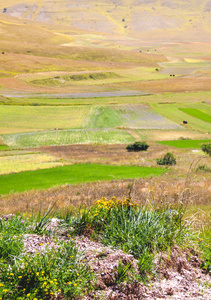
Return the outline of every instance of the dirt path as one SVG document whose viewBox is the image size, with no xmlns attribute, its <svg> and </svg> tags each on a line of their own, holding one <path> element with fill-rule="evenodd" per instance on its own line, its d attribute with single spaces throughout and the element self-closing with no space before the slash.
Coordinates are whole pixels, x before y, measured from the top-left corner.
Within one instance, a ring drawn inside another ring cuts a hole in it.
<svg viewBox="0 0 211 300">
<path fill-rule="evenodd" d="M 93 92 L 87 93 L 65 93 L 45 94 L 31 94 L 27 93 L 19 94 L 4 94 L 3 92 L 2 96 L 13 98 L 20 98 L 25 97 L 29 98 L 33 97 L 40 98 L 68 98 L 73 99 L 80 98 L 78 99 L 85 98 L 93 98 L 112 97 L 120 97 L 129 96 L 148 95 L 149 93 L 138 91 L 109 91 L 107 92 L 99 92 L 91 93 Z"/>
</svg>

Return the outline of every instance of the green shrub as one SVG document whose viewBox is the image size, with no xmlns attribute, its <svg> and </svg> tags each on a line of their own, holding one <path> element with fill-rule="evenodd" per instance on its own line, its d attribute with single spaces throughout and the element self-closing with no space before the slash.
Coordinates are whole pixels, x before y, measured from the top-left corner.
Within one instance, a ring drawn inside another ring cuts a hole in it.
<svg viewBox="0 0 211 300">
<path fill-rule="evenodd" d="M 139 151 L 146 151 L 149 147 L 149 145 L 145 142 L 136 142 L 133 144 L 131 144 L 126 147 L 127 150 L 131 152 L 132 151 L 138 152 Z"/>
<path fill-rule="evenodd" d="M 175 165 L 176 163 L 176 159 L 173 154 L 174 153 L 167 152 L 169 153 L 167 153 L 161 158 L 157 159 L 157 164 L 160 165 Z"/>
<path fill-rule="evenodd" d="M 211 143 L 207 144 L 203 144 L 202 147 L 202 151 L 209 155 L 210 157 L 211 155 Z"/>
</svg>

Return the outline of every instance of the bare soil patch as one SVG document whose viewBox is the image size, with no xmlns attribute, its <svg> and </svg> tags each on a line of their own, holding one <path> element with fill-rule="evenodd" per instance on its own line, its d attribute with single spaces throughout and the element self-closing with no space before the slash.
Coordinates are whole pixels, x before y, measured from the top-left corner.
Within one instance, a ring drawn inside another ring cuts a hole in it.
<svg viewBox="0 0 211 300">
<path fill-rule="evenodd" d="M 128 152 L 126 149 L 126 145 L 119 144 L 115 145 L 83 145 L 75 144 L 77 145 L 59 146 L 52 146 L 46 147 L 36 148 L 36 150 L 52 154 L 60 158 L 66 159 L 70 159 L 75 163 L 85 162 L 100 163 L 106 163 L 118 165 L 119 164 L 135 164 L 139 163 L 142 159 L 146 160 L 151 158 L 154 152 L 157 151 L 158 153 L 163 151 L 163 149 L 166 149 L 166 146 L 156 144 L 152 144 L 147 152 Z"/>
</svg>

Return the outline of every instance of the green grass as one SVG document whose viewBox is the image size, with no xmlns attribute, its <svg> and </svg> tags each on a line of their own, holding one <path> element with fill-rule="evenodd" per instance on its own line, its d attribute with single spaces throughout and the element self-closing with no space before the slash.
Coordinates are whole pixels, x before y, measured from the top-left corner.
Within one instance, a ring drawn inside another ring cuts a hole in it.
<svg viewBox="0 0 211 300">
<path fill-rule="evenodd" d="M 75 164 L 77 165 L 72 165 L 47 169 L 18 173 L 0 176 L 0 194 L 4 195 L 13 192 L 21 192 L 30 190 L 35 189 L 46 189 L 58 185 L 69 184 L 73 184 L 97 181 L 100 180 L 107 180 L 133 178 L 156 176 L 160 175 L 167 171 L 160 168 L 153 168 L 133 166 L 116 166 L 93 164 Z"/>
<path fill-rule="evenodd" d="M 0 145 L 0 151 L 3 150 L 9 150 L 11 148 L 9 146 L 5 145 Z"/>
<path fill-rule="evenodd" d="M 187 114 L 203 121 L 211 123 L 211 115 L 209 115 L 197 109 L 191 108 L 179 108 L 179 110 L 180 110 Z"/>
<path fill-rule="evenodd" d="M 87 126 L 87 128 L 113 128 L 117 126 L 121 126 L 123 124 L 122 115 L 118 112 L 113 109 L 113 107 L 105 106 L 97 106 L 92 109 L 92 111 L 89 122 Z"/>
<path fill-rule="evenodd" d="M 90 106 L 57 107 L 47 106 L 8 106 L 1 106 L 0 115 L 0 133 L 8 133 L 35 130 L 42 130 L 58 128 L 83 128 L 84 124 L 85 124 L 91 110 Z"/>
<path fill-rule="evenodd" d="M 116 248 L 121 248 L 126 252 L 131 254 L 138 260 L 138 265 L 142 276 L 153 270 L 153 259 L 156 252 L 163 251 L 171 247 L 175 244 L 179 245 L 189 241 L 187 240 L 191 235 L 188 229 L 188 225 L 183 224 L 183 217 L 184 209 L 183 205 L 172 205 L 164 204 L 163 207 L 150 207 L 152 208 L 137 206 L 129 199 L 123 201 L 113 197 L 112 199 L 108 200 L 104 198 L 96 201 L 94 205 L 89 208 L 84 210 L 78 217 L 74 219 L 72 225 L 76 234 L 84 234 L 88 228 L 92 230 L 94 235 L 96 236 L 100 235 L 101 241 L 106 245 L 111 245 Z"/>
<path fill-rule="evenodd" d="M 186 109 L 187 108 L 188 109 L 193 108 L 202 111 L 206 111 L 208 112 L 206 113 L 211 115 L 211 106 L 205 103 L 186 103 L 185 105 L 180 103 L 170 103 L 161 102 L 159 103 L 153 103 L 151 104 L 152 108 L 153 108 L 162 115 L 170 119 L 175 122 L 180 123 L 178 124 L 182 124 L 185 119 L 188 123 L 184 127 L 188 129 L 195 130 L 197 130 L 203 133 L 205 132 L 207 133 L 211 133 L 211 124 L 207 122 L 201 120 L 197 118 L 190 115 L 188 115 L 184 112 L 180 110 L 181 106 Z"/>
<path fill-rule="evenodd" d="M 111 144 L 120 143 L 125 144 L 134 142 L 135 140 L 129 133 L 123 130 L 115 129 L 100 129 L 98 130 L 92 129 L 73 130 L 67 130 L 45 131 L 36 132 L 22 133 L 2 135 L 4 140 L 9 146 L 20 147 L 35 147 L 53 145 L 83 144 L 97 143 L 106 144 Z"/>
<path fill-rule="evenodd" d="M 201 145 L 204 143 L 208 143 L 211 142 L 211 140 L 173 140 L 171 141 L 162 141 L 158 142 L 159 144 L 166 145 L 178 148 L 184 148 L 201 149 Z"/>
</svg>

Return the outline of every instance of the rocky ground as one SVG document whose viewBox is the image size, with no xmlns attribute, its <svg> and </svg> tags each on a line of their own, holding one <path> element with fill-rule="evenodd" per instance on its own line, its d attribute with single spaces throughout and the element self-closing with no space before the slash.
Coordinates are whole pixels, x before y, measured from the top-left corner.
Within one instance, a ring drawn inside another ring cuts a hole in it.
<svg viewBox="0 0 211 300">
<path fill-rule="evenodd" d="M 88 262 L 96 274 L 96 290 L 82 300 L 100 299 L 117 300 L 161 299 L 188 300 L 198 299 L 199 300 L 207 300 L 211 299 L 211 277 L 200 269 L 201 262 L 196 252 L 192 249 L 187 249 L 182 251 L 179 247 L 173 247 L 169 253 L 163 253 L 159 255 L 154 262 L 155 268 L 158 274 L 146 284 L 141 283 L 137 280 L 139 273 L 137 262 L 133 256 L 125 253 L 121 250 L 106 246 L 99 242 L 94 241 L 85 236 L 76 236 L 74 239 L 78 248 L 82 253 L 82 258 Z M 26 251 L 31 253 L 44 251 L 48 247 L 56 247 L 56 243 L 46 236 L 41 236 L 34 234 L 31 235 L 27 234 L 24 239 L 24 243 Z M 118 281 L 119 277 L 117 269 L 120 263 L 125 267 L 128 266 L 128 281 L 124 282 Z M 57 220 L 52 218 L 52 228 L 57 227 Z M 62 239 L 66 240 L 70 239 L 63 234 Z M 64 299 L 56 297 L 55 299 Z"/>
</svg>

